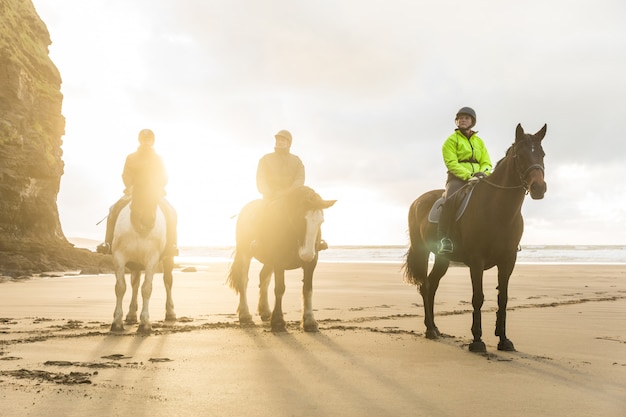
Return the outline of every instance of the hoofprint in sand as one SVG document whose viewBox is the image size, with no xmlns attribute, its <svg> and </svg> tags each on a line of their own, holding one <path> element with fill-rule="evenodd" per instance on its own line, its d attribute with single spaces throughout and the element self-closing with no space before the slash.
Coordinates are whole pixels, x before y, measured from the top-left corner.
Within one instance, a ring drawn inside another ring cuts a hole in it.
<svg viewBox="0 0 626 417">
<path fill-rule="evenodd" d="M 287 272 L 284 306 L 288 332 L 275 334 L 256 316 L 254 326 L 240 327 L 236 316 L 237 296 L 224 284 L 229 264 L 214 264 L 192 273 L 174 272 L 174 301 L 179 320 L 173 325 L 164 326 L 165 296 L 160 273 L 155 278 L 150 310 L 153 321 L 153 335 L 137 336 L 135 326 L 128 326 L 123 335 L 109 333 L 115 301 L 113 275 L 38 278 L 0 283 L 0 407 L 2 416 L 113 416 L 117 415 L 186 416 L 459 416 L 535 416 L 539 415 L 596 416 L 624 416 L 626 410 L 626 267 L 618 265 L 518 265 L 511 279 L 508 324 L 508 333 L 518 352 L 498 352 L 496 347 L 498 339 L 493 333 L 497 292 L 495 270 L 486 271 L 483 325 L 487 354 L 468 353 L 467 345 L 471 339 L 471 292 L 468 268 L 452 267 L 441 283 L 435 308 L 439 328 L 446 336 L 436 341 L 425 339 L 421 298 L 415 288 L 403 282 L 399 264 L 319 264 L 314 277 L 314 307 L 321 331 L 306 334 L 298 327 L 301 313 L 301 277 L 298 271 Z M 256 298 L 258 264 L 250 271 L 250 301 Z"/>
</svg>

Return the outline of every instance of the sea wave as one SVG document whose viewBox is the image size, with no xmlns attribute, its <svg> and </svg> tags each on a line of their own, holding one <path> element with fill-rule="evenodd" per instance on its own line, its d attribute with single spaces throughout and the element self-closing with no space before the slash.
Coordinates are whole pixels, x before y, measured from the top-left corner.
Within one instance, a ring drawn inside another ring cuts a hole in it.
<svg viewBox="0 0 626 417">
<path fill-rule="evenodd" d="M 524 245 L 518 253 L 517 264 L 601 264 L 626 265 L 626 246 L 618 245 Z M 362 263 L 402 263 L 407 249 L 407 246 L 332 246 L 327 250 L 320 253 L 319 262 Z M 209 247 L 193 246 L 193 247 L 180 247 L 181 256 L 177 258 L 178 263 L 195 264 L 206 264 L 220 262 L 231 262 L 235 247 L 224 246 L 220 247 Z"/>
</svg>

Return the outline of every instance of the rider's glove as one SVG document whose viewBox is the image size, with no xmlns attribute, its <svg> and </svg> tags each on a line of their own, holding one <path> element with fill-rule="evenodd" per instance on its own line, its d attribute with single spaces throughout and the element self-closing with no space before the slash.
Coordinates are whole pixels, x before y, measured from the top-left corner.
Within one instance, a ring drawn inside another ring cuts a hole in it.
<svg viewBox="0 0 626 417">
<path fill-rule="evenodd" d="M 477 172 L 473 174 L 473 177 L 480 178 L 486 178 L 486 174 L 483 172 Z"/>
<path fill-rule="evenodd" d="M 469 177 L 468 184 L 473 185 L 477 184 L 480 180 L 480 178 L 476 176 L 474 176 L 470 178 Z"/>
</svg>

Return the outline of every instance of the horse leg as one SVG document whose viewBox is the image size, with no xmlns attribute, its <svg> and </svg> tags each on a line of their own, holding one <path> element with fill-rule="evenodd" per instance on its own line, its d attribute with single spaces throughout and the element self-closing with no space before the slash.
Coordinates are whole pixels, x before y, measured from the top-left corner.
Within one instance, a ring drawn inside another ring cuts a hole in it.
<svg viewBox="0 0 626 417">
<path fill-rule="evenodd" d="M 166 303 L 165 307 L 166 311 L 165 320 L 167 322 L 175 322 L 177 318 L 174 309 L 174 305 L 172 296 L 173 274 L 173 257 L 167 257 L 162 260 L 163 266 L 163 280 L 166 292 Z"/>
<path fill-rule="evenodd" d="M 230 268 L 227 280 L 229 287 L 235 291 L 235 293 L 239 295 L 239 304 L 237 308 L 238 317 L 240 325 L 253 324 L 252 316 L 249 311 L 248 307 L 247 296 L 248 274 L 251 260 L 251 257 L 246 253 L 242 253 L 238 247 L 235 251 L 234 258 Z"/>
<path fill-rule="evenodd" d="M 275 284 L 275 305 L 271 317 L 270 323 L 272 332 L 282 332 L 286 331 L 286 324 L 284 320 L 282 308 L 282 299 L 285 292 L 285 274 L 284 270 L 274 270 Z"/>
<path fill-rule="evenodd" d="M 254 324 L 252 316 L 249 311 L 247 296 L 248 277 L 248 273 L 250 264 L 250 259 L 245 259 L 240 262 L 237 272 L 239 275 L 239 287 L 238 289 L 240 297 L 238 308 L 237 310 L 240 324 Z"/>
<path fill-rule="evenodd" d="M 271 311 L 269 306 L 268 295 L 268 290 L 271 278 L 273 272 L 272 268 L 264 264 L 259 274 L 260 283 L 259 284 L 258 315 L 259 314 L 262 321 L 266 322 L 270 320 L 271 315 Z"/>
<path fill-rule="evenodd" d="M 140 316 L 140 322 L 138 328 L 137 333 L 147 335 L 151 333 L 152 329 L 149 314 L 149 303 L 152 291 L 153 285 L 153 278 L 154 272 L 152 267 L 146 267 L 144 281 L 141 289 L 142 295 L 142 308 Z"/>
<path fill-rule="evenodd" d="M 312 282 L 315 265 L 306 264 L 303 268 L 303 281 L 302 298 L 303 306 L 302 327 L 305 332 L 318 332 L 318 324 L 314 317 L 312 302 L 313 289 Z"/>
<path fill-rule="evenodd" d="M 473 317 L 471 330 L 473 335 L 473 340 L 468 347 L 471 352 L 486 352 L 486 346 L 482 339 L 481 309 L 484 301 L 483 284 L 483 274 L 484 270 L 482 265 L 470 265 L 470 271 L 473 293 L 472 299 L 473 311 Z"/>
<path fill-rule="evenodd" d="M 449 265 L 449 261 L 442 257 L 435 257 L 435 261 L 432 269 L 426 278 L 425 282 L 421 285 L 419 290 L 422 296 L 425 314 L 424 323 L 426 327 L 426 338 L 431 339 L 435 339 L 440 338 L 441 334 L 434 321 L 434 305 L 435 295 L 442 277 L 447 271 Z"/>
<path fill-rule="evenodd" d="M 135 324 L 139 321 L 137 320 L 138 302 L 138 291 L 140 280 L 141 275 L 141 271 L 137 271 L 133 270 L 130 277 L 131 287 L 131 300 L 128 313 L 124 321 L 128 324 Z"/>
<path fill-rule="evenodd" d="M 126 290 L 125 271 L 125 266 L 123 265 L 116 269 L 116 283 L 115 288 L 116 300 L 116 304 L 113 317 L 114 317 L 111 327 L 111 332 L 123 332 L 124 328 L 122 319 L 123 313 L 123 298 Z"/>
<path fill-rule="evenodd" d="M 495 335 L 499 337 L 498 350 L 505 351 L 515 351 L 514 344 L 506 337 L 506 320 L 508 297 L 508 287 L 510 276 L 514 268 L 515 260 L 505 265 L 498 265 L 498 308 L 496 316 L 496 324 Z"/>
</svg>

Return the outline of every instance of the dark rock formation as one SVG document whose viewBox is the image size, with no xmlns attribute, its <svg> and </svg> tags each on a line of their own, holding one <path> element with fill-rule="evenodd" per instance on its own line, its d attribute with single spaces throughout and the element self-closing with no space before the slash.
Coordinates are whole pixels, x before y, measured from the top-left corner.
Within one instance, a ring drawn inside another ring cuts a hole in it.
<svg viewBox="0 0 626 417">
<path fill-rule="evenodd" d="M 65 124 L 61 110 L 63 97 L 60 91 L 61 79 L 59 72 L 48 56 L 48 47 L 51 43 L 50 36 L 46 27 L 36 12 L 31 0 L 0 0 L 0 256 L 0 275 L 20 275 L 51 270 L 88 269 L 92 273 L 102 268 L 110 270 L 110 259 L 83 249 L 75 249 L 66 239 L 61 228 L 56 201 L 64 166 L 61 147 Z"/>
</svg>

